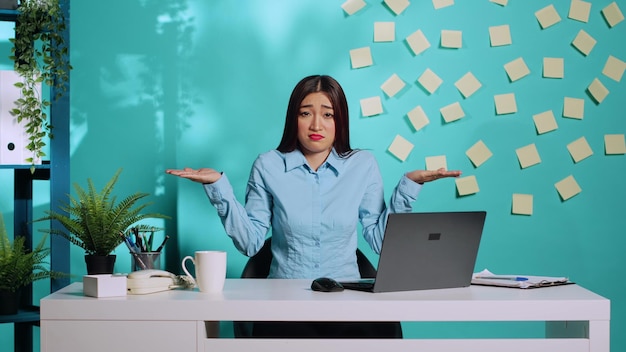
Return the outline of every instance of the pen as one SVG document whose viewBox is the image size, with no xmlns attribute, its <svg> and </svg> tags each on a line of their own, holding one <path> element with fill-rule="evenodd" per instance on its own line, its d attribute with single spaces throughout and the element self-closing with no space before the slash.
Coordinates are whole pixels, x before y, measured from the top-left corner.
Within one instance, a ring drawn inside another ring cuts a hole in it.
<svg viewBox="0 0 626 352">
<path fill-rule="evenodd" d="M 167 241 L 170 237 L 169 235 L 166 235 L 163 241 L 159 247 L 157 248 L 156 252 L 160 252 L 163 248 Z"/>
<path fill-rule="evenodd" d="M 477 279 L 499 280 L 519 281 L 526 281 L 529 279 L 525 277 L 518 277 L 520 276 L 513 277 L 493 276 L 476 276 Z"/>
<path fill-rule="evenodd" d="M 127 237 L 121 232 L 120 231 L 120 235 L 124 241 L 130 252 L 133 256 L 139 265 L 142 269 L 146 269 L 147 268 L 145 264 L 141 259 L 134 248 L 133 247 Z"/>
</svg>

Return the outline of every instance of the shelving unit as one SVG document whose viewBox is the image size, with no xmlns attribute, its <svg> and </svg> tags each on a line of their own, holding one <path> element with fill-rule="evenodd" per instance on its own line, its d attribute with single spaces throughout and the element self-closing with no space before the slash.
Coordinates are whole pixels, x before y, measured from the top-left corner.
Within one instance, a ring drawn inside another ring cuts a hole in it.
<svg viewBox="0 0 626 352">
<path fill-rule="evenodd" d="M 50 140 L 50 160 L 36 166 L 35 171 L 31 173 L 30 165 L 0 165 L 0 169 L 12 169 L 14 173 L 14 233 L 25 233 L 27 237 L 27 245 L 32 249 L 33 191 L 33 180 L 50 180 L 50 208 L 55 211 L 62 212 L 59 206 L 67 197 L 70 191 L 69 132 L 69 109 L 70 91 L 69 86 L 66 92 L 61 98 L 52 101 L 50 112 L 50 121 L 54 129 L 54 138 Z M 0 323 L 14 323 L 14 351 L 33 351 L 33 327 L 39 326 L 39 305 L 33 303 L 33 294 L 32 286 L 26 288 L 22 293 L 20 309 L 17 315 L 7 316 L 0 316 Z M 51 270 L 70 273 L 70 253 L 69 242 L 58 236 L 50 236 L 50 266 Z M 60 0 L 61 5 L 67 22 L 64 37 L 69 49 L 69 35 L 70 23 L 69 0 Z M 68 278 L 50 280 L 50 292 L 54 292 L 68 285 L 70 281 Z M 17 11 L 0 9 L 0 21 L 16 21 Z M 58 228 L 59 224 L 51 223 L 51 228 Z M 50 96 L 54 97 L 57 93 L 52 89 Z"/>
</svg>

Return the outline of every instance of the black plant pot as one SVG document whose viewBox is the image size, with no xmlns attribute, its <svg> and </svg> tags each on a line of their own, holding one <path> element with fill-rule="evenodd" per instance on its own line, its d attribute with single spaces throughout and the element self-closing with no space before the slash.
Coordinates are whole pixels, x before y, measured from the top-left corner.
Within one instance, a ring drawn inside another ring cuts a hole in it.
<svg viewBox="0 0 626 352">
<path fill-rule="evenodd" d="M 87 271 L 87 274 L 91 275 L 104 274 L 112 274 L 114 270 L 114 266 L 116 258 L 116 255 L 109 255 L 105 256 L 97 255 L 85 255 L 85 259 Z"/>
<path fill-rule="evenodd" d="M 0 290 L 0 315 L 13 315 L 17 314 L 19 309 L 20 295 L 21 291 L 19 289 L 15 292 Z"/>
</svg>

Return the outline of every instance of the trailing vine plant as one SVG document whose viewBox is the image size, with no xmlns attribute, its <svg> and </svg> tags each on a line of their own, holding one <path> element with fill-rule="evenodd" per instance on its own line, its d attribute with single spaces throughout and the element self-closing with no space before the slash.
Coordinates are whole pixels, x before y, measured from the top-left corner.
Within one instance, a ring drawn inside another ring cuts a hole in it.
<svg viewBox="0 0 626 352">
<path fill-rule="evenodd" d="M 20 97 L 15 102 L 15 108 L 11 110 L 11 114 L 16 117 L 18 123 L 24 122 L 25 131 L 29 139 L 26 148 L 33 154 L 24 161 L 31 163 L 31 171 L 34 171 L 34 163 L 46 155 L 43 149 L 46 144 L 44 137 L 53 138 L 52 127 L 49 121 L 47 112 L 51 104 L 51 99 L 57 99 L 66 93 L 69 80 L 69 72 L 72 68 L 69 62 L 69 51 L 63 33 L 66 29 L 66 19 L 59 0 L 21 0 L 17 10 L 18 12 L 15 27 L 15 38 L 10 39 L 13 44 L 10 59 L 14 61 L 14 68 L 16 72 L 23 80 L 14 85 L 22 91 Z M 42 94 L 42 85 L 54 88 L 56 94 L 49 99 Z"/>
</svg>

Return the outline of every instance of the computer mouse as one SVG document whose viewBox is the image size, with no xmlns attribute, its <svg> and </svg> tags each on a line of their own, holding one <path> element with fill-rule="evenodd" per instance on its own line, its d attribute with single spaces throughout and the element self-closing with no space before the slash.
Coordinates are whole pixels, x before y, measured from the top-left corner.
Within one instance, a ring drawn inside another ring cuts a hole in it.
<svg viewBox="0 0 626 352">
<path fill-rule="evenodd" d="M 344 287 L 340 283 L 335 280 L 331 278 L 326 277 L 322 277 L 314 280 L 311 284 L 311 288 L 313 291 L 326 292 L 340 292 L 344 290 Z"/>
</svg>

